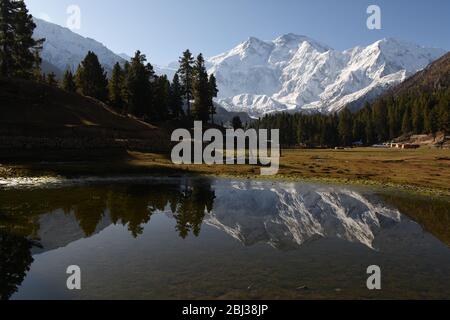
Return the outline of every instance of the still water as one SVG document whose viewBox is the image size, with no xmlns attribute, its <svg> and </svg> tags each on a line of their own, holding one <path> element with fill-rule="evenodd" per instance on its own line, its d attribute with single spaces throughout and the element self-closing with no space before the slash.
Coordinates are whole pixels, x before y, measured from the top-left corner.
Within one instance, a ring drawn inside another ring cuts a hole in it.
<svg viewBox="0 0 450 320">
<path fill-rule="evenodd" d="M 131 179 L 49 181 L 24 183 L 3 183 L 0 189 L 0 295 L 2 299 L 314 299 L 318 298 L 335 299 L 398 299 L 403 298 L 450 299 L 450 201 L 443 199 L 435 199 L 340 186 L 293 183 L 181 178 L 167 179 Z M 369 291 L 366 286 L 367 268 L 370 264 L 380 266 L 382 273 L 382 291 Z M 74 264 L 81 268 L 81 291 L 68 291 L 66 268 Z"/>
</svg>

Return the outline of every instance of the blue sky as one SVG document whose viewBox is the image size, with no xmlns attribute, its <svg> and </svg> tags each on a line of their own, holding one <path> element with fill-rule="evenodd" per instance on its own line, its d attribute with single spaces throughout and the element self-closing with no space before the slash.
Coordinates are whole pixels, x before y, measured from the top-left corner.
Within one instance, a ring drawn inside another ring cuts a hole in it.
<svg viewBox="0 0 450 320">
<path fill-rule="evenodd" d="M 414 42 L 426 46 L 439 47 L 450 51 L 450 0 L 430 0 L 426 1 L 412 0 L 222 0 L 35 0 L 25 0 L 32 14 L 38 17 L 45 17 L 52 22 L 65 26 L 68 16 L 66 10 L 69 5 L 78 5 L 81 10 L 81 29 L 76 31 L 82 35 L 96 39 L 117 53 L 123 52 L 130 55 L 138 48 L 147 55 L 151 63 L 164 64 L 177 60 L 181 52 L 187 48 L 196 53 L 201 52 L 206 56 L 216 55 L 230 49 L 250 36 L 254 36 L 264 40 L 270 40 L 289 32 L 308 36 L 341 50 L 360 45 L 366 45 L 385 37 L 394 37 Z M 369 30 L 366 26 L 367 15 L 366 10 L 371 3 L 380 6 L 382 15 L 382 30 Z"/>
</svg>

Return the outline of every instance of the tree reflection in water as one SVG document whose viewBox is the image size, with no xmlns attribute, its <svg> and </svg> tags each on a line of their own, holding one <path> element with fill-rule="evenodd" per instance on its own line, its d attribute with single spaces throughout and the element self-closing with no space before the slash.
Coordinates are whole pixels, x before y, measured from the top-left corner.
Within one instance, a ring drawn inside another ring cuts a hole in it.
<svg viewBox="0 0 450 320">
<path fill-rule="evenodd" d="M 39 246 L 39 217 L 60 209 L 66 214 L 73 214 L 86 237 L 93 235 L 102 219 L 108 214 L 113 224 L 121 224 L 127 227 L 131 234 L 136 238 L 144 232 L 144 225 L 148 223 L 154 213 L 167 210 L 174 215 L 176 222 L 176 229 L 181 238 L 186 238 L 191 231 L 194 236 L 199 236 L 205 213 L 212 211 L 215 195 L 208 180 L 190 180 L 181 185 L 177 183 L 150 183 L 137 185 L 91 186 L 83 186 L 67 188 L 53 189 L 6 190 L 0 191 L 0 297 L 5 300 L 9 299 L 16 291 L 23 281 L 33 261 L 31 250 L 35 246 Z"/>
<path fill-rule="evenodd" d="M 34 248 L 39 240 L 44 246 L 43 250 L 51 250 L 85 237 L 90 237 L 111 224 L 123 225 L 135 239 L 142 235 L 153 214 L 163 213 L 174 218 L 171 223 L 179 237 L 199 236 L 203 221 L 214 208 L 213 218 L 223 227 L 238 228 L 240 240 L 247 246 L 262 242 L 269 243 L 277 248 L 297 248 L 316 236 L 308 231 L 312 221 L 327 229 L 324 237 L 344 239 L 341 235 L 349 220 L 369 227 L 368 240 L 373 244 L 372 231 L 380 235 L 378 245 L 382 245 L 400 261 L 400 267 L 411 252 L 416 253 L 415 249 L 404 250 L 401 244 L 414 244 L 417 240 L 417 248 L 426 248 L 430 245 L 436 246 L 437 250 L 443 250 L 431 237 L 416 237 L 421 232 L 416 228 L 411 229 L 410 219 L 395 219 L 400 212 L 411 218 L 426 230 L 446 244 L 450 244 L 449 229 L 450 224 L 448 200 L 388 193 L 377 194 L 375 198 L 362 196 L 344 189 L 331 187 L 322 194 L 323 189 L 307 185 L 273 187 L 273 184 L 262 187 L 258 184 L 231 189 L 229 182 L 222 185 L 216 180 L 213 187 L 208 179 L 163 179 L 144 183 L 121 183 L 88 185 L 72 187 L 39 189 L 0 190 L 0 299 L 10 299 L 17 292 L 33 262 L 33 254 L 41 251 Z M 346 241 L 368 245 L 365 237 L 353 237 L 357 233 L 349 232 Z M 290 226 L 297 226 L 294 231 L 305 230 L 304 237 L 295 238 Z M 377 215 L 372 224 L 366 219 L 368 210 Z M 448 256 L 443 255 L 443 266 L 448 265 Z M 285 213 L 292 213 L 290 220 L 280 216 Z M 345 212 L 349 215 L 340 220 L 341 212 Z M 304 217 L 307 213 L 313 213 L 311 220 Z M 429 250 L 432 257 L 440 251 Z M 393 216 L 391 220 L 381 220 Z M 325 240 L 324 245 L 331 243 Z"/>
<path fill-rule="evenodd" d="M 214 191 L 211 190 L 211 185 L 209 184 L 194 182 L 193 185 L 185 185 L 183 192 L 182 190 L 181 196 L 177 201 L 175 206 L 171 206 L 177 222 L 177 230 L 183 239 L 187 237 L 190 231 L 196 236 L 199 236 L 202 223 L 205 216 L 205 210 L 212 212 L 215 196 Z"/>
<path fill-rule="evenodd" d="M 193 179 L 180 184 L 172 182 L 149 183 L 128 185 L 122 184 L 113 185 L 81 186 L 77 187 L 54 189 L 8 190 L 0 191 L 0 230 L 7 232 L 24 236 L 32 239 L 36 238 L 39 231 L 39 216 L 59 210 L 67 214 L 73 214 L 77 220 L 80 227 L 86 236 L 94 235 L 98 225 L 107 214 L 114 224 L 121 224 L 127 227 L 131 234 L 136 237 L 142 234 L 144 225 L 148 223 L 155 212 L 171 211 L 177 222 L 176 228 L 182 238 L 187 237 L 191 231 L 196 237 L 200 234 L 201 225 L 206 213 L 212 211 L 215 194 L 208 180 Z"/>
<path fill-rule="evenodd" d="M 23 281 L 31 265 L 34 260 L 31 254 L 31 248 L 34 246 L 38 246 L 39 244 L 24 237 L 9 234 L 0 232 L 0 300 L 7 300 L 16 292 Z"/>
</svg>

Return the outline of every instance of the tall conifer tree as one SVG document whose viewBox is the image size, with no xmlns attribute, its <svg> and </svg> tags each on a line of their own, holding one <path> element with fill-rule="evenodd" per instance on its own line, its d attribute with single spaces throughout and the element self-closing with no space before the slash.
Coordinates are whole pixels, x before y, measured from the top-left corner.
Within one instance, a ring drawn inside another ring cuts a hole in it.
<svg viewBox="0 0 450 320">
<path fill-rule="evenodd" d="M 156 120 L 162 121 L 167 120 L 169 114 L 170 92 L 170 83 L 168 80 L 166 75 L 163 75 L 156 78 L 155 84 L 154 105 L 155 106 L 154 115 L 156 118 Z"/>
<path fill-rule="evenodd" d="M 124 72 L 122 68 L 119 63 L 116 63 L 113 68 L 112 74 L 108 84 L 109 98 L 109 102 L 111 106 L 120 111 L 123 111 L 124 107 L 124 99 L 123 95 L 124 83 Z"/>
<path fill-rule="evenodd" d="M 44 39 L 35 40 L 33 37 L 34 30 L 36 26 L 31 15 L 30 15 L 26 6 L 23 0 L 15 1 L 15 8 L 16 12 L 15 17 L 15 36 L 14 57 L 16 61 L 16 68 L 15 76 L 28 79 L 35 77 L 37 70 L 40 70 L 41 59 L 38 53 L 41 50 Z"/>
<path fill-rule="evenodd" d="M 178 118 L 183 115 L 183 104 L 182 91 L 181 82 L 180 84 L 178 73 L 176 73 L 171 84 L 170 91 L 170 106 L 172 117 L 177 118 Z"/>
<path fill-rule="evenodd" d="M 183 54 L 179 61 L 180 66 L 178 71 L 185 101 L 187 106 L 187 115 L 190 116 L 191 114 L 191 103 L 192 95 L 193 87 L 192 89 L 193 83 L 193 69 L 194 59 L 190 51 L 186 50 Z"/>
<path fill-rule="evenodd" d="M 52 85 L 50 86 L 55 86 L 55 88 L 58 84 L 58 81 L 56 80 L 56 76 L 54 72 L 50 72 L 52 73 L 47 74 L 46 79 L 47 84 Z"/>
<path fill-rule="evenodd" d="M 402 134 L 407 134 L 411 133 L 412 129 L 411 121 L 411 117 L 410 113 L 409 108 L 406 108 L 405 112 L 403 116 L 402 123 Z"/>
<path fill-rule="evenodd" d="M 343 146 L 350 146 L 352 142 L 352 130 L 353 126 L 352 121 L 352 115 L 350 111 L 346 108 L 339 114 L 339 121 L 338 130 L 340 139 Z"/>
<path fill-rule="evenodd" d="M 76 73 L 76 84 L 80 91 L 83 95 L 92 97 L 104 102 L 108 101 L 107 100 L 108 94 L 107 85 L 108 87 L 108 81 L 104 70 L 100 63 L 96 54 L 90 51 L 89 51 L 84 60 L 80 64 Z"/>
<path fill-rule="evenodd" d="M 235 116 L 234 118 L 233 116 L 231 123 L 232 121 L 232 126 L 234 130 L 241 129 L 243 128 L 243 125 L 241 120 L 239 116 Z"/>
<path fill-rule="evenodd" d="M 66 71 L 63 78 L 62 84 L 62 88 L 67 91 L 70 92 L 76 92 L 76 90 L 77 90 L 74 76 L 71 70 L 66 70 Z"/>
<path fill-rule="evenodd" d="M 14 17 L 14 6 L 12 0 L 2 0 L 0 3 L 0 75 L 4 77 L 11 76 L 14 69 L 15 62 L 13 56 L 13 49 L 15 40 Z"/>
<path fill-rule="evenodd" d="M 205 62 L 202 54 L 199 54 L 195 63 L 194 69 L 193 86 L 193 94 L 194 102 L 192 108 L 193 108 L 192 112 L 196 120 L 207 122 L 209 118 L 211 101 L 211 95 L 208 76 L 205 66 Z"/>
<path fill-rule="evenodd" d="M 39 51 L 42 47 L 44 39 L 34 40 L 33 33 L 36 26 L 33 21 L 32 17 L 28 12 L 26 5 L 23 0 L 0 0 L 0 76 L 9 77 L 32 78 L 40 73 L 35 71 L 40 67 L 40 62 Z"/>
<path fill-rule="evenodd" d="M 211 74 L 209 78 L 208 84 L 210 96 L 209 97 L 209 105 L 211 120 L 211 121 L 214 125 L 214 116 L 216 113 L 216 109 L 214 105 L 214 97 L 215 99 L 218 95 L 218 91 L 219 93 L 217 86 L 216 79 L 214 75 L 215 74 Z"/>
<path fill-rule="evenodd" d="M 128 111 L 132 114 L 138 117 L 148 117 L 152 113 L 153 105 L 152 107 L 153 100 L 152 83 L 154 80 L 154 71 L 152 65 L 146 62 L 146 56 L 137 51 L 135 55 L 132 59 L 127 71 L 126 84 Z"/>
</svg>

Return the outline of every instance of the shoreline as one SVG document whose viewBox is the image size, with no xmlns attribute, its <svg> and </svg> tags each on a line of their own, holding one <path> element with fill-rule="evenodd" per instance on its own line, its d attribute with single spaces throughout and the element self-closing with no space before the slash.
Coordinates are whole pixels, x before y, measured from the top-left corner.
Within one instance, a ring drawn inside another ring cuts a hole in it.
<svg viewBox="0 0 450 320">
<path fill-rule="evenodd" d="M 291 183 L 306 183 L 328 185 L 336 185 L 368 188 L 374 191 L 386 192 L 391 191 L 400 192 L 412 195 L 417 195 L 440 198 L 448 198 L 450 201 L 450 190 L 420 186 L 408 184 L 398 184 L 390 182 L 382 182 L 374 180 L 367 180 L 330 177 L 308 177 L 279 175 L 271 176 L 266 176 L 246 174 L 212 173 L 201 173 L 194 171 L 187 171 L 179 169 L 172 172 L 155 171 L 150 173 L 144 170 L 141 172 L 123 172 L 117 175 L 117 172 L 110 174 L 102 172 L 102 174 L 96 174 L 92 172 L 89 174 L 64 176 L 48 172 L 41 172 L 38 174 L 18 174 L 4 175 L 5 171 L 0 170 L 0 189 L 5 185 L 9 188 L 8 182 L 24 180 L 24 183 L 18 183 L 17 187 L 37 187 L 41 184 L 47 182 L 58 184 L 63 181 L 71 182 L 80 181 L 109 182 L 107 180 L 125 182 L 129 180 L 135 181 L 140 180 L 168 178 L 210 178 L 248 181 L 248 180 L 264 182 Z M 13 167 L 5 166 L 1 166 L 0 169 L 14 169 L 11 171 L 16 172 Z"/>
<path fill-rule="evenodd" d="M 171 162 L 168 155 L 159 153 L 137 152 L 128 151 L 124 158 L 109 158 L 87 159 L 83 161 L 65 161 L 64 152 L 58 153 L 59 157 L 49 161 L 38 161 L 32 158 L 28 161 L 12 162 L 0 164 L 0 179 L 16 178 L 57 177 L 69 178 L 92 177 L 123 177 L 127 176 L 168 177 L 188 176 L 193 177 L 209 177 L 269 181 L 301 182 L 363 186 L 374 188 L 402 190 L 410 193 L 423 194 L 430 196 L 450 196 L 450 150 L 440 150 L 423 147 L 418 150 L 404 150 L 361 148 L 341 151 L 331 150 L 304 149 L 298 150 L 283 150 L 278 174 L 274 176 L 260 176 L 261 167 L 256 165 L 176 165 Z"/>
</svg>

